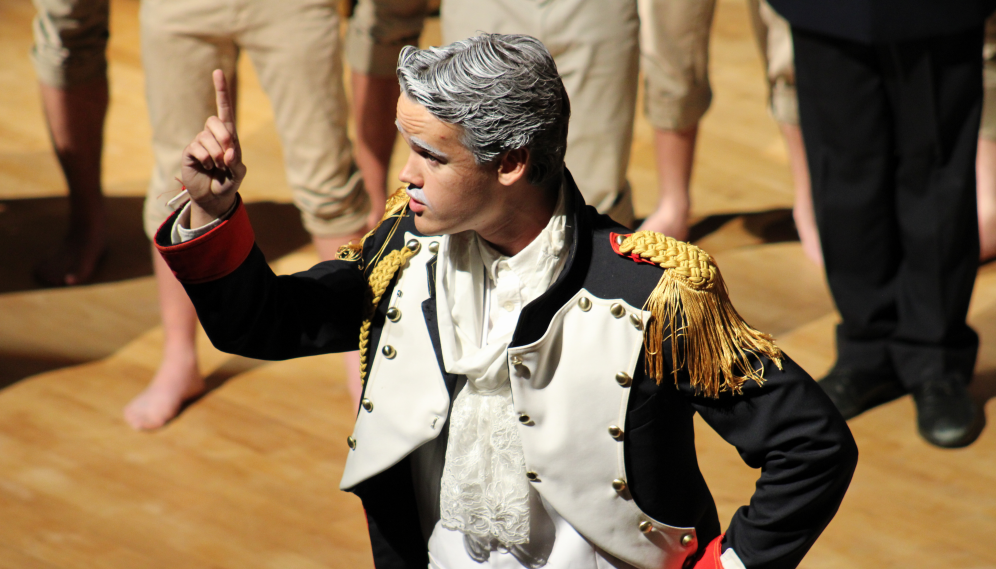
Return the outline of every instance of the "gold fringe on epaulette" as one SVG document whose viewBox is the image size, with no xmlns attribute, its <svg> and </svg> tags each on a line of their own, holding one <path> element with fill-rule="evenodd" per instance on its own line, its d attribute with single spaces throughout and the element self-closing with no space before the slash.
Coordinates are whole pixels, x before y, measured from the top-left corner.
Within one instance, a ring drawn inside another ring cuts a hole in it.
<svg viewBox="0 0 996 569">
<path fill-rule="evenodd" d="M 662 351 L 663 341 L 671 339 L 672 373 L 676 382 L 679 368 L 687 367 L 691 385 L 698 393 L 715 398 L 724 391 L 739 393 L 747 379 L 763 384 L 763 367 L 760 371 L 755 365 L 762 355 L 771 358 L 781 370 L 782 353 L 771 336 L 755 329 L 746 323 L 731 304 L 726 285 L 717 266 L 709 254 L 697 247 L 651 231 L 641 231 L 628 236 L 620 245 L 620 252 L 626 254 L 635 253 L 661 266 L 665 271 L 643 308 L 652 314 L 644 335 L 646 373 L 660 384 L 667 369 Z"/>
</svg>

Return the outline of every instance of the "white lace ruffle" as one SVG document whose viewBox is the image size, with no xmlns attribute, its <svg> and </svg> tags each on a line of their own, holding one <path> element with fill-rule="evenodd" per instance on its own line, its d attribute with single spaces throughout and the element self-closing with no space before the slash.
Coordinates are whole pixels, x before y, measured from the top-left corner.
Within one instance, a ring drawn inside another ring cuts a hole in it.
<svg viewBox="0 0 996 569">
<path fill-rule="evenodd" d="M 512 402 L 510 386 L 507 380 L 499 390 L 486 393 L 477 391 L 470 381 L 459 393 L 452 407 L 450 433 L 441 482 L 440 507 L 443 527 L 463 532 L 466 536 L 487 542 L 494 540 L 508 546 L 528 543 L 530 527 L 529 511 L 529 483 L 525 475 L 525 461 Z"/>
</svg>

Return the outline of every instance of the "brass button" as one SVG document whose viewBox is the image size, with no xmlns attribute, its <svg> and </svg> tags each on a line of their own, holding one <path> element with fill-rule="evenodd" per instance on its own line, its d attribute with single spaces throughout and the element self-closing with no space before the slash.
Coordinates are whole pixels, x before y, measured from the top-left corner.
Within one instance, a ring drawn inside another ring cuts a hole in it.
<svg viewBox="0 0 996 569">
<path fill-rule="evenodd" d="M 361 401 L 361 407 L 368 412 L 371 412 L 373 409 L 373 405 L 372 401 L 367 398 L 363 398 Z"/>
<path fill-rule="evenodd" d="M 347 444 L 351 450 L 355 450 L 357 443 L 356 439 L 352 436 L 348 436 L 347 439 Z"/>
<path fill-rule="evenodd" d="M 616 238 L 616 242 L 619 246 L 620 245 L 624 242 L 625 238 L 625 236 L 623 235 L 617 235 Z"/>
<path fill-rule="evenodd" d="M 538 482 L 539 478 L 538 474 L 534 471 L 527 471 L 526 475 L 527 479 L 528 479 L 533 482 Z"/>
<path fill-rule="evenodd" d="M 578 300 L 578 304 L 581 310 L 586 312 L 590 310 L 591 306 L 591 301 L 586 297 L 582 297 Z"/>
<path fill-rule="evenodd" d="M 412 251 L 413 254 L 417 254 L 419 252 L 421 245 L 419 241 L 415 239 L 410 239 L 406 244 L 406 248 Z"/>
<path fill-rule="evenodd" d="M 641 318 L 634 314 L 630 314 L 630 320 L 632 324 L 637 330 L 641 330 L 643 327 L 643 323 Z"/>
<path fill-rule="evenodd" d="M 523 364 L 523 361 L 521 357 L 516 355 L 512 355 L 510 359 L 510 363 L 514 366 L 518 366 Z"/>
<path fill-rule="evenodd" d="M 387 310 L 386 315 L 390 321 L 395 322 L 399 321 L 401 317 L 401 311 L 395 307 L 391 307 Z"/>
<path fill-rule="evenodd" d="M 694 540 L 694 538 L 692 534 L 684 534 L 681 539 L 681 545 L 686 547 L 690 545 Z"/>
<path fill-rule="evenodd" d="M 394 359 L 397 354 L 396 350 L 390 345 L 385 345 L 382 349 L 382 354 L 388 359 Z"/>
<path fill-rule="evenodd" d="M 437 254 L 438 252 L 439 246 L 439 242 L 437 241 L 431 241 L 428 247 L 429 252 L 433 254 Z"/>
<path fill-rule="evenodd" d="M 520 414 L 518 418 L 519 422 L 525 425 L 528 425 L 532 423 L 532 421 L 531 417 L 526 414 L 522 413 L 524 414 Z"/>
<path fill-rule="evenodd" d="M 631 385 L 632 379 L 627 373 L 623 372 L 616 373 L 615 379 L 619 385 L 623 387 L 627 387 Z"/>
<path fill-rule="evenodd" d="M 641 521 L 638 527 L 641 532 L 646 533 L 650 533 L 653 529 L 653 525 L 649 521 L 643 520 L 645 521 Z"/>
<path fill-rule="evenodd" d="M 613 439 L 617 440 L 623 440 L 623 430 L 615 425 L 610 425 L 608 428 L 608 432 Z"/>
<path fill-rule="evenodd" d="M 618 478 L 612 481 L 612 488 L 617 492 L 622 492 L 626 490 L 627 484 L 625 480 Z"/>
<path fill-rule="evenodd" d="M 626 312 L 624 307 L 618 303 L 613 303 L 610 308 L 610 313 L 616 318 L 620 318 L 625 315 Z"/>
</svg>

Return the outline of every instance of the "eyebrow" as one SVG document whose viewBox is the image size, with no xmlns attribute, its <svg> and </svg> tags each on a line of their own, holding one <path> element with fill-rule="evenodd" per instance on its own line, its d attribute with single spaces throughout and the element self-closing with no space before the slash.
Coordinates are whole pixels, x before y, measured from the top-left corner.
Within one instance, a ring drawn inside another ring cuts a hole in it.
<svg viewBox="0 0 996 569">
<path fill-rule="evenodd" d="M 449 156 L 416 136 L 408 135 L 412 145 L 416 146 L 421 149 L 442 159 L 449 159 Z M 403 134 L 408 134 L 397 119 L 395 123 L 398 130 Z"/>
</svg>

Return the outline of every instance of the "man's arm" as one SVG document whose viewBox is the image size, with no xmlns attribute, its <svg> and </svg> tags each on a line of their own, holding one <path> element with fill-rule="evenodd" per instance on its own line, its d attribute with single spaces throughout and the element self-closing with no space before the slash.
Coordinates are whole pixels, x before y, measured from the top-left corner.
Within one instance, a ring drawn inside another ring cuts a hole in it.
<svg viewBox="0 0 996 569">
<path fill-rule="evenodd" d="M 194 229 L 213 223 L 213 228 L 191 240 L 175 244 L 172 233 L 178 213 L 167 219 L 155 236 L 156 246 L 188 293 L 211 340 L 220 350 L 261 359 L 280 359 L 333 351 L 356 350 L 362 313 L 365 286 L 362 272 L 356 262 L 334 261 L 320 264 L 308 271 L 280 278 L 273 274 L 255 243 L 252 228 L 236 191 L 246 174 L 224 76 L 219 70 L 213 74 L 218 104 L 218 116 L 209 118 L 204 129 L 184 151 L 181 169 L 182 180 L 191 198 L 188 208 L 189 224 Z"/>
<path fill-rule="evenodd" d="M 741 394 L 724 393 L 718 399 L 695 395 L 685 381 L 680 386 L 702 418 L 728 442 L 736 447 L 746 464 L 762 471 L 749 506 L 740 508 L 734 515 L 716 554 L 732 548 L 747 569 L 795 568 L 835 514 L 844 496 L 857 462 L 857 448 L 845 421 L 814 380 L 796 364 L 786 357 L 781 371 L 772 360 L 764 359 L 764 382 L 762 386 L 752 381 L 745 383 Z"/>
<path fill-rule="evenodd" d="M 204 235 L 177 245 L 171 245 L 170 233 L 175 215 L 166 221 L 156 235 L 156 245 L 192 300 L 205 331 L 215 346 L 222 351 L 259 359 L 278 360 L 322 353 L 356 350 L 363 313 L 364 278 L 357 262 L 331 261 L 321 263 L 304 272 L 286 276 L 275 276 L 257 246 L 243 206 L 240 202 L 232 216 Z"/>
</svg>

